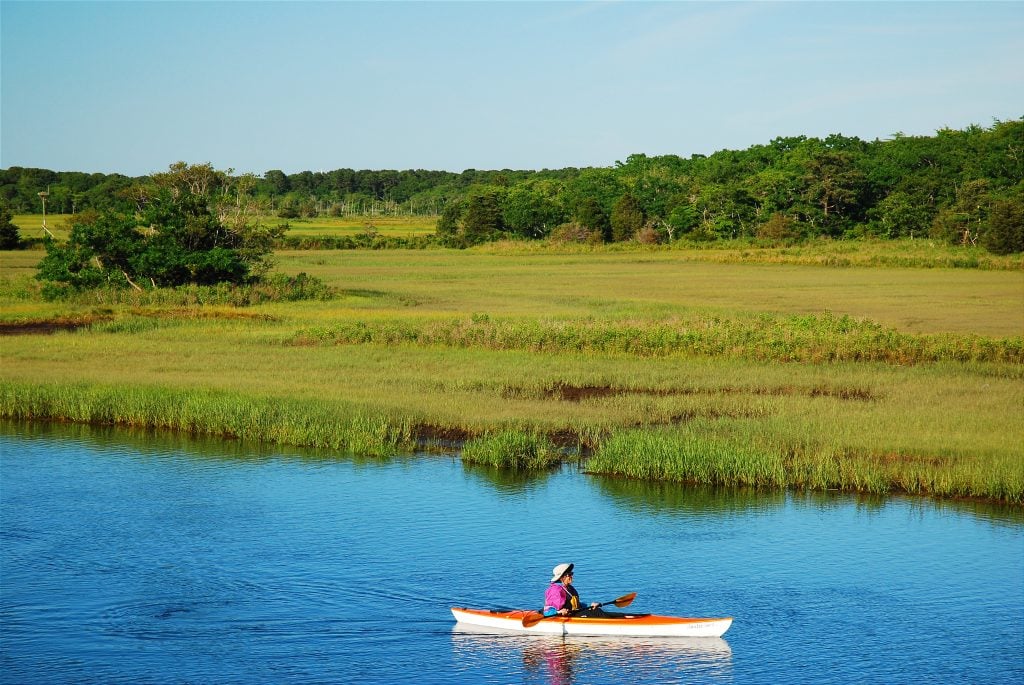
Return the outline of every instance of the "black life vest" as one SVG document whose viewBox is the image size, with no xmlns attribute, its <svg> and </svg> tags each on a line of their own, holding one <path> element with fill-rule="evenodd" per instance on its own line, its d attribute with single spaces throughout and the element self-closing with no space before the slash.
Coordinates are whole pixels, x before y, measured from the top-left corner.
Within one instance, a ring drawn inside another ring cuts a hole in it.
<svg viewBox="0 0 1024 685">
<path fill-rule="evenodd" d="M 563 587 L 567 594 L 566 604 L 562 607 L 570 610 L 570 612 L 577 612 L 580 608 L 580 600 L 579 595 L 575 588 L 570 584 L 565 584 Z"/>
</svg>

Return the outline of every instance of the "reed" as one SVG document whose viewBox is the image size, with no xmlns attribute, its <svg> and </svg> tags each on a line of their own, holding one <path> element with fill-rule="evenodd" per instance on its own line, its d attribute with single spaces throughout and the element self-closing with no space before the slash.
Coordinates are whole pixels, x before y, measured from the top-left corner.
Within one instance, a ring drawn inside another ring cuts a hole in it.
<svg viewBox="0 0 1024 685">
<path fill-rule="evenodd" d="M 564 455 L 554 444 L 548 436 L 533 430 L 504 429 L 465 441 L 460 457 L 466 462 L 516 470 L 536 470 L 547 469 L 560 463 Z"/>
<path fill-rule="evenodd" d="M 80 384 L 35 384 L 0 382 L 0 416 L 17 420 L 50 420 L 100 425 L 118 425 L 136 428 L 166 429 L 267 443 L 346 450 L 362 455 L 385 456 L 412 449 L 413 443 L 410 419 L 382 414 L 368 414 L 364 408 L 337 402 L 327 403 L 252 396 L 207 390 L 173 390 L 157 387 Z"/>
<path fill-rule="evenodd" d="M 937 455 L 929 457 L 912 454 L 859 452 L 825 441 L 800 445 L 784 444 L 753 434 L 722 438 L 700 424 L 682 430 L 666 431 L 629 431 L 616 434 L 603 443 L 586 465 L 592 473 L 652 481 L 666 481 L 766 488 L 786 487 L 811 490 L 837 490 L 878 494 L 905 493 L 946 497 L 970 497 L 991 499 L 1019 504 L 1024 503 L 1024 479 L 1019 458 L 1006 458 L 986 461 Z"/>
</svg>

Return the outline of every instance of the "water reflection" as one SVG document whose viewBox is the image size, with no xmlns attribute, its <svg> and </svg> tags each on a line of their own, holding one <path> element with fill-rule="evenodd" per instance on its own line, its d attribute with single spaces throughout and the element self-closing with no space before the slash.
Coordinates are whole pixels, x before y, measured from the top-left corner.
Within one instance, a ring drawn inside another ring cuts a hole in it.
<svg viewBox="0 0 1024 685">
<path fill-rule="evenodd" d="M 528 471 L 496 467 L 488 465 L 462 462 L 464 474 L 474 480 L 489 486 L 501 494 L 517 496 L 547 481 L 558 470 Z"/>
<path fill-rule="evenodd" d="M 752 489 L 686 485 L 675 483 L 646 481 L 609 476 L 591 475 L 590 480 L 616 504 L 634 513 L 647 513 L 693 515 L 736 515 L 767 512 L 785 506 L 787 498 L 785 492 Z"/>
<path fill-rule="evenodd" d="M 809 508 L 822 511 L 843 509 L 853 504 L 858 511 L 871 515 L 879 514 L 893 506 L 908 507 L 924 516 L 939 512 L 971 515 L 997 525 L 1019 526 L 1024 523 L 1024 507 L 977 500 L 942 500 L 925 497 L 812 491 L 779 491 L 745 488 L 721 487 L 647 481 L 590 474 L 589 479 L 616 505 L 633 513 L 647 514 L 736 516 L 767 513 L 788 506 Z"/>
<path fill-rule="evenodd" d="M 326 448 L 300 447 L 256 442 L 156 428 L 65 423 L 29 422 L 0 419 L 0 435 L 24 439 L 58 440 L 63 443 L 76 443 L 89 450 L 100 453 L 136 454 L 146 457 L 163 457 L 171 455 L 210 462 L 221 462 L 228 464 L 234 462 L 259 463 L 282 459 L 309 462 L 347 462 L 372 465 L 421 458 L 416 455 L 398 455 L 390 457 L 364 457 Z"/>
<path fill-rule="evenodd" d="M 512 633 L 501 633 L 459 624 L 452 633 L 453 649 L 456 661 L 466 663 L 521 664 L 526 682 L 566 685 L 599 682 L 676 682 L 680 680 L 700 682 L 729 681 L 732 675 L 732 654 L 728 643 L 720 638 L 653 638 L 537 636 Z"/>
</svg>

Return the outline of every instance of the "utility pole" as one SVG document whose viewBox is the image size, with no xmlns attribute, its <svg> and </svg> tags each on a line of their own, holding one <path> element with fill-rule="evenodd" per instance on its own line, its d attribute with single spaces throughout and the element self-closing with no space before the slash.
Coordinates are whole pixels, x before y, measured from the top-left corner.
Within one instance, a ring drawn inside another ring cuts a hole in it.
<svg viewBox="0 0 1024 685">
<path fill-rule="evenodd" d="M 49 195 L 49 185 L 47 191 L 42 191 L 37 194 L 41 198 L 42 204 L 43 213 L 42 224 L 42 231 L 43 231 L 52 238 L 54 237 L 51 231 L 47 228 L 46 221 L 46 202 Z"/>
</svg>

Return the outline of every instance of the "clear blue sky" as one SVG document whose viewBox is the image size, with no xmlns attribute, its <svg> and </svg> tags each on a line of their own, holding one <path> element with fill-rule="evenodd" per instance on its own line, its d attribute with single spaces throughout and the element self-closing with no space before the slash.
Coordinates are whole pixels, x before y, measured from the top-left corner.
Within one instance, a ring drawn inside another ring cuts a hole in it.
<svg viewBox="0 0 1024 685">
<path fill-rule="evenodd" d="M 362 169 L 529 169 L 611 165 L 633 153 L 691 155 L 767 142 L 776 136 L 845 134 L 870 139 L 990 123 L 1024 116 L 1024 3 L 810 3 L 774 3 L 320 2 L 0 2 L 0 165 L 139 174 L 162 170 L 174 161 L 205 162 L 236 171 Z"/>
</svg>

